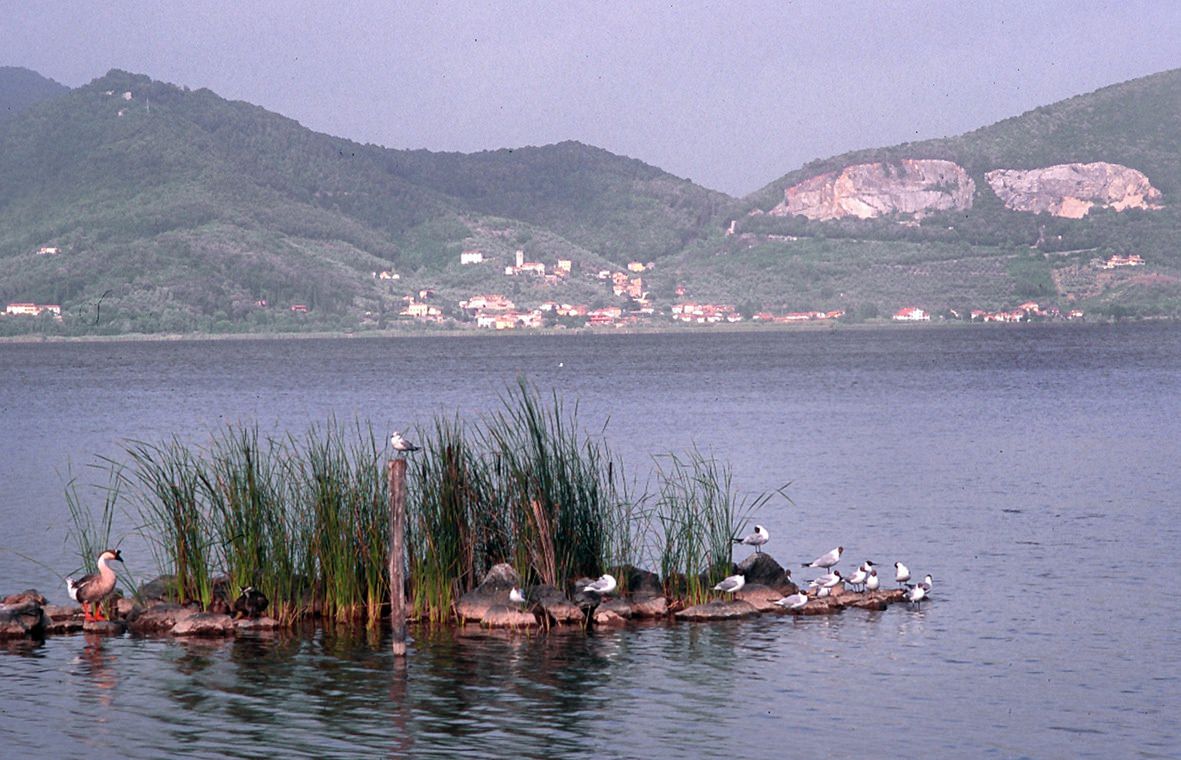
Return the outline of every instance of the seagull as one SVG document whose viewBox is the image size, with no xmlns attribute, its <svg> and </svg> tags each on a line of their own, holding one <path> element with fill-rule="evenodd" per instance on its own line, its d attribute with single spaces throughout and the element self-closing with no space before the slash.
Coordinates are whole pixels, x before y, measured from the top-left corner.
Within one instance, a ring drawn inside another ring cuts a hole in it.
<svg viewBox="0 0 1181 760">
<path fill-rule="evenodd" d="M 847 578 L 846 582 L 851 585 L 857 586 L 861 586 L 865 584 L 869 577 L 869 574 L 863 566 L 857 569 L 852 575 Z"/>
<path fill-rule="evenodd" d="M 927 574 L 921 584 L 928 595 L 931 591 L 933 586 L 933 578 L 931 574 Z"/>
<path fill-rule="evenodd" d="M 396 430 L 391 436 L 390 443 L 393 449 L 400 453 L 406 453 L 420 450 L 420 448 L 407 440 Z"/>
<path fill-rule="evenodd" d="M 834 572 L 835 573 L 827 573 L 812 580 L 808 583 L 810 588 L 815 588 L 824 586 L 832 581 L 840 575 Z"/>
<path fill-rule="evenodd" d="M 876 569 L 871 569 L 869 576 L 866 581 L 865 586 L 866 590 L 870 592 L 874 592 L 878 590 L 880 583 Z"/>
<path fill-rule="evenodd" d="M 831 592 L 831 588 L 827 587 L 821 587 L 816 594 L 817 598 L 821 598 L 828 597 Z"/>
<path fill-rule="evenodd" d="M 911 575 L 909 570 L 902 562 L 895 562 L 896 574 L 896 581 L 900 586 L 910 579 Z"/>
<path fill-rule="evenodd" d="M 611 574 L 604 574 L 594 581 L 584 587 L 582 592 L 590 592 L 601 596 L 609 594 L 617 588 L 617 580 Z"/>
<path fill-rule="evenodd" d="M 920 583 L 909 590 L 906 595 L 908 602 L 914 605 L 921 606 L 922 599 L 926 596 L 926 591 Z"/>
<path fill-rule="evenodd" d="M 743 538 L 733 538 L 732 541 L 736 544 L 750 545 L 754 546 L 756 553 L 761 553 L 761 546 L 769 540 L 770 534 L 762 525 L 756 525 L 753 533 Z"/>
<path fill-rule="evenodd" d="M 745 584 L 745 576 L 741 574 L 727 577 L 712 588 L 714 590 L 732 594 L 742 589 Z"/>
<path fill-rule="evenodd" d="M 837 547 L 809 563 L 804 563 L 802 567 L 809 568 L 819 568 L 828 569 L 836 565 L 840 560 L 841 555 L 845 549 L 842 545 Z"/>
<path fill-rule="evenodd" d="M 108 564 L 113 561 L 123 562 L 120 550 L 107 549 L 100 554 L 97 560 L 98 573 L 89 574 L 77 580 L 70 578 L 66 579 L 68 593 L 71 598 L 81 604 L 85 622 L 107 620 L 100 607 L 97 607 L 97 612 L 91 611 L 113 592 L 116 582 L 116 573 Z"/>
<path fill-rule="evenodd" d="M 789 610 L 795 610 L 803 608 L 808 603 L 808 597 L 804 592 L 800 592 L 780 599 L 773 603 Z"/>
<path fill-rule="evenodd" d="M 827 596 L 829 592 L 839 584 L 843 582 L 847 582 L 847 579 L 843 578 L 837 570 L 820 577 L 810 582 L 809 587 L 819 589 L 819 596 Z"/>
<path fill-rule="evenodd" d="M 520 588 L 515 586 L 510 590 L 509 597 L 509 601 L 516 604 L 522 605 L 528 603 Z"/>
</svg>

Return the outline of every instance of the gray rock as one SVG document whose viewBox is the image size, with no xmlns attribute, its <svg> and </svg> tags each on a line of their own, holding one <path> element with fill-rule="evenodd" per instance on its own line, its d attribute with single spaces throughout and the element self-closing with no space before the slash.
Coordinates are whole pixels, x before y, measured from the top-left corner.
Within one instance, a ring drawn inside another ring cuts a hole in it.
<svg viewBox="0 0 1181 760">
<path fill-rule="evenodd" d="M 496 604 L 490 607 L 480 622 L 481 626 L 489 628 L 531 628 L 539 625 L 539 621 L 531 612 L 521 609 L 516 605 Z"/>
<path fill-rule="evenodd" d="M 641 592 L 636 594 L 630 599 L 631 615 L 634 618 L 646 619 L 663 618 L 667 616 L 669 609 L 668 599 L 661 593 Z"/>
<path fill-rule="evenodd" d="M 47 599 L 35 589 L 29 589 L 22 592 L 9 595 L 2 600 L 0 600 L 0 604 L 14 606 L 18 606 L 28 602 L 32 602 L 42 607 L 47 605 Z"/>
<path fill-rule="evenodd" d="M 735 619 L 748 617 L 757 614 L 758 610 L 749 603 L 741 600 L 713 600 L 704 604 L 689 607 L 676 613 L 675 617 L 680 620 L 693 621 L 701 621 Z"/>
<path fill-rule="evenodd" d="M 230 636 L 234 634 L 234 624 L 232 618 L 224 613 L 200 612 L 189 616 L 177 622 L 172 628 L 170 632 L 173 636 L 186 636 L 209 637 Z"/>
<path fill-rule="evenodd" d="M 233 623 L 235 630 L 239 632 L 257 632 L 274 631 L 280 627 L 279 622 L 271 617 L 262 616 L 254 618 L 245 618 L 235 619 Z"/>
<path fill-rule="evenodd" d="M 502 563 L 492 567 L 481 582 L 479 586 L 463 595 L 456 603 L 456 613 L 462 622 L 481 622 L 493 606 L 508 604 L 508 595 L 513 586 L 520 586 L 520 580 L 516 572 L 510 565 Z"/>
<path fill-rule="evenodd" d="M 734 598 L 746 602 L 760 612 L 774 611 L 780 608 L 774 603 L 785 595 L 779 591 L 760 584 L 748 584 L 734 594 Z"/>
<path fill-rule="evenodd" d="M 49 620 L 40 604 L 34 601 L 26 601 L 19 604 L 0 604 L 0 639 L 11 638 L 39 638 L 44 637 Z"/>
<path fill-rule="evenodd" d="M 69 620 L 82 614 L 80 606 L 44 605 L 43 610 L 50 620 L 55 622 Z"/>
<path fill-rule="evenodd" d="M 127 626 L 123 621 L 117 620 L 97 620 L 95 621 L 87 621 L 82 624 L 82 630 L 84 633 L 115 636 L 123 634 L 127 630 Z"/>
<path fill-rule="evenodd" d="M 752 553 L 737 565 L 736 572 L 745 575 L 747 586 L 756 584 L 771 588 L 783 595 L 788 595 L 794 593 L 798 590 L 796 584 L 791 581 L 791 572 L 781 566 L 766 552 Z"/>
<path fill-rule="evenodd" d="M 197 610 L 170 603 L 161 603 L 148 608 L 133 610 L 133 614 L 128 620 L 130 630 L 135 633 L 162 633 L 171 631 L 178 623 L 197 614 Z"/>
<path fill-rule="evenodd" d="M 630 565 L 625 565 L 613 573 L 627 591 L 632 594 L 663 594 L 664 589 L 658 574 Z"/>
<path fill-rule="evenodd" d="M 585 620 L 585 616 L 582 610 L 565 596 L 560 590 L 552 586 L 543 585 L 535 587 L 527 594 L 527 598 L 535 602 L 545 615 L 555 624 L 582 624 Z"/>
</svg>

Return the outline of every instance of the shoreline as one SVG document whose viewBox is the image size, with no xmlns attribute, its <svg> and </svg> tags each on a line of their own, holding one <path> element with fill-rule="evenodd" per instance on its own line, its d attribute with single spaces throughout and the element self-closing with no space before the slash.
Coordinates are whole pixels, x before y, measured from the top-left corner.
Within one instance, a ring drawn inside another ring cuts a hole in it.
<svg viewBox="0 0 1181 760">
<path fill-rule="evenodd" d="M 533 328 L 499 331 L 474 328 L 463 328 L 345 331 L 213 333 L 129 333 L 114 335 L 84 335 L 74 336 L 29 334 L 12 336 L 0 336 L 0 345 L 99 343 L 243 341 L 338 339 L 439 338 L 520 336 L 524 337 L 630 335 L 684 335 L 735 334 L 765 332 L 823 332 L 930 329 L 1034 329 L 1076 327 L 1081 325 L 1154 324 L 1178 321 L 1170 318 L 1146 318 L 1133 320 L 1081 320 L 1014 323 L 987 323 L 952 321 L 938 321 L 911 323 L 883 320 L 857 323 L 815 322 L 792 324 L 733 324 L 563 328 Z"/>
</svg>

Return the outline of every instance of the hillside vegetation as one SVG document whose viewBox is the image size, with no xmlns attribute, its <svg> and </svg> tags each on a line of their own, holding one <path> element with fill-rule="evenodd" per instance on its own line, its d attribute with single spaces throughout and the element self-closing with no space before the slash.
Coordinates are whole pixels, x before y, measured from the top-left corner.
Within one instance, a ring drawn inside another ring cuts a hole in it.
<svg viewBox="0 0 1181 760">
<path fill-rule="evenodd" d="M 383 328 L 407 322 L 398 313 L 426 289 L 444 319 L 471 320 L 456 304 L 477 293 L 498 293 L 526 306 L 548 301 L 635 308 L 595 275 L 636 261 L 653 263 L 643 285 L 657 314 L 683 299 L 738 304 L 748 313 L 758 310 L 844 310 L 852 318 L 883 317 L 908 304 L 934 311 L 1011 308 L 1027 299 L 1113 317 L 1181 314 L 1181 209 L 1181 71 L 1170 71 L 1065 100 L 957 137 L 858 151 L 809 163 L 743 199 L 732 199 L 643 163 L 576 142 L 465 154 L 394 150 L 321 134 L 259 107 L 117 70 L 73 91 L 24 70 L 0 69 L 0 301 L 61 304 L 63 318 L 0 317 L 0 335 L 36 331 L 55 333 L 212 332 Z M 953 160 L 976 182 L 973 204 L 968 210 L 823 221 L 769 214 L 789 186 L 850 165 L 918 159 Z M 1158 210 L 1097 209 L 1078 220 L 1011 210 L 992 191 L 984 174 L 996 168 L 1019 169 L 1106 161 L 1141 171 L 1161 193 Z M 506 277 L 516 251 L 553 271 L 558 259 L 573 262 L 571 277 Z M 1113 255 L 1141 255 L 1144 265 L 1113 272 L 1098 265 Z M 463 251 L 481 251 L 484 264 L 460 266 Z"/>
</svg>

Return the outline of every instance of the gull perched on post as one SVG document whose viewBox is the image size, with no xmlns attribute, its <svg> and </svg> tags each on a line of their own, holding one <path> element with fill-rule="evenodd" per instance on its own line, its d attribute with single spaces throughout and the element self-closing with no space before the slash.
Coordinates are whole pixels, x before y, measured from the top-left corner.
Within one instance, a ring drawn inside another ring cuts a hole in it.
<svg viewBox="0 0 1181 760">
<path fill-rule="evenodd" d="M 391 446 L 395 451 L 403 454 L 420 450 L 420 448 L 407 440 L 398 431 L 394 431 L 391 436 L 390 441 Z"/>
<path fill-rule="evenodd" d="M 761 553 L 761 546 L 765 544 L 769 540 L 770 534 L 762 525 L 756 525 L 753 533 L 743 538 L 733 538 L 732 541 L 736 544 L 749 545 L 755 548 L 756 553 Z"/>
</svg>

